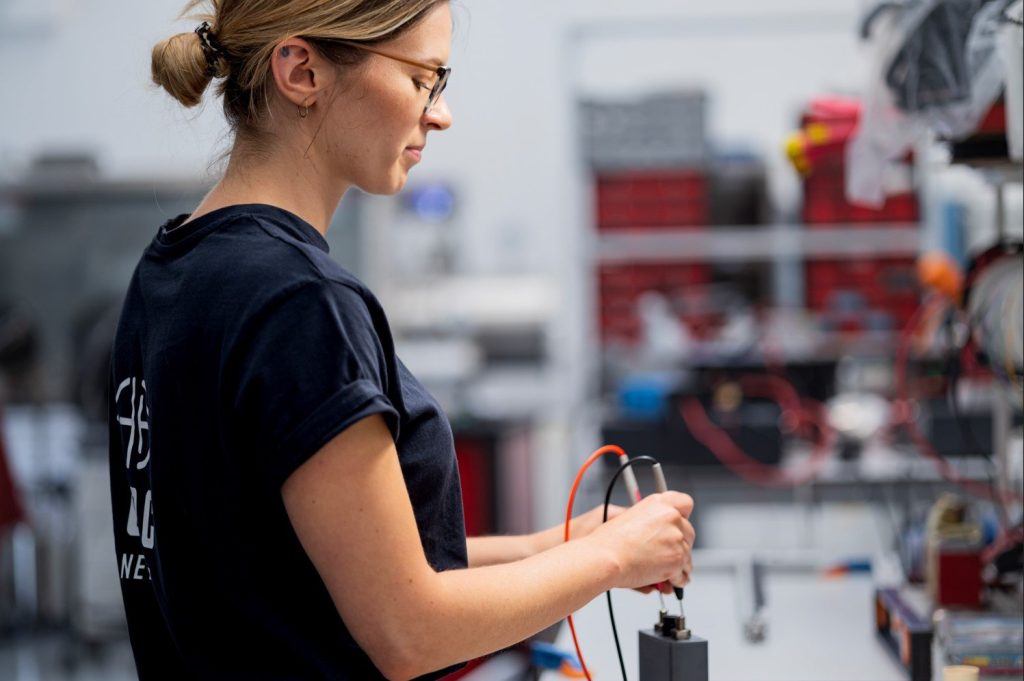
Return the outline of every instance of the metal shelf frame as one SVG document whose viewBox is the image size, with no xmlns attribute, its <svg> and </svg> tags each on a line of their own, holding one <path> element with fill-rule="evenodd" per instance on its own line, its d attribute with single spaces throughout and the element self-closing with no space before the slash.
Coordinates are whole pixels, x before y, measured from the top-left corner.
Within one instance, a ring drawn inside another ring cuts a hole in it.
<svg viewBox="0 0 1024 681">
<path fill-rule="evenodd" d="M 771 261 L 783 259 L 847 258 L 860 256 L 887 257 L 913 257 L 918 254 L 921 242 L 921 229 L 917 223 L 879 224 L 869 226 L 837 225 L 824 229 L 812 229 L 805 225 L 787 224 L 753 226 L 712 226 L 700 229 L 684 229 L 642 228 L 597 234 L 594 245 L 594 258 L 601 264 L 652 262 L 732 262 Z"/>
</svg>

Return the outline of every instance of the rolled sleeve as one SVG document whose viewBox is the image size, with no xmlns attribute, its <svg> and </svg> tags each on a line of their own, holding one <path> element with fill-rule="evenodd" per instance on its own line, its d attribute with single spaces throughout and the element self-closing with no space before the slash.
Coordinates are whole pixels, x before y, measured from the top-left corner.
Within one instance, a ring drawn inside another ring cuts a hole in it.
<svg viewBox="0 0 1024 681">
<path fill-rule="evenodd" d="M 282 296 L 258 317 L 259 322 L 252 325 L 239 360 L 241 367 L 234 409 L 240 424 L 252 438 L 262 465 L 277 486 L 330 440 L 356 422 L 374 414 L 383 415 L 394 438 L 398 437 L 399 414 L 386 392 L 390 381 L 386 357 L 368 308 L 360 293 L 345 285 L 328 280 L 311 281 Z"/>
</svg>

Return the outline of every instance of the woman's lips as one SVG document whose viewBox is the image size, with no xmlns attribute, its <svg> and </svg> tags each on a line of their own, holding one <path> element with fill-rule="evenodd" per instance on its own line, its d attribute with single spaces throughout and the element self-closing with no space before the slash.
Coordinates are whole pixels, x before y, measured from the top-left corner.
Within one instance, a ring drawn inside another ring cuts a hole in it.
<svg viewBox="0 0 1024 681">
<path fill-rule="evenodd" d="M 421 160 L 422 154 L 422 147 L 405 147 L 404 153 L 408 155 L 413 161 L 418 162 Z"/>
</svg>

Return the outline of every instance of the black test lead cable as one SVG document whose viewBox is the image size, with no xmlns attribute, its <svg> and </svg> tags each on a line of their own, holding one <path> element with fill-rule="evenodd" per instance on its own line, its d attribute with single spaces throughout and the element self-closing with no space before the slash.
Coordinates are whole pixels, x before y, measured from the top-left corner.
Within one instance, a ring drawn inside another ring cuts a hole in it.
<svg viewBox="0 0 1024 681">
<path fill-rule="evenodd" d="M 622 463 L 611 479 L 607 487 L 604 503 L 602 522 L 607 522 L 611 495 L 618 478 L 636 463 L 641 462 L 660 467 L 660 463 L 651 456 L 637 456 Z M 606 594 L 609 616 L 623 680 L 628 681 L 613 611 L 610 589 Z"/>
</svg>

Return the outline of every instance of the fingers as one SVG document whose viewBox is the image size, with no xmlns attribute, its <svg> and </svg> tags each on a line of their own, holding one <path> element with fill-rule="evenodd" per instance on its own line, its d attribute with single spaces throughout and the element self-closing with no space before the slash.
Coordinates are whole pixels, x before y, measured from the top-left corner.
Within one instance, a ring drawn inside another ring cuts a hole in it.
<svg viewBox="0 0 1024 681">
<path fill-rule="evenodd" d="M 664 500 L 672 506 L 685 518 L 689 518 L 692 512 L 694 506 L 694 502 L 691 496 L 687 494 L 671 490 L 661 494 Z"/>
<path fill-rule="evenodd" d="M 673 586 L 684 588 L 690 584 L 690 572 L 685 570 L 671 577 L 670 581 Z M 669 587 L 668 591 L 664 592 L 667 594 L 673 590 Z"/>
<path fill-rule="evenodd" d="M 674 520 L 674 524 L 682 533 L 684 542 L 687 546 L 692 548 L 695 542 L 696 534 L 696 530 L 688 518 L 681 516 L 677 516 Z"/>
<path fill-rule="evenodd" d="M 674 540 L 681 544 L 679 558 L 680 562 L 676 563 L 676 572 L 667 575 L 666 580 L 660 583 L 659 587 L 662 592 L 667 594 L 672 591 L 671 586 L 684 586 L 690 582 L 690 576 L 693 570 L 692 559 L 692 549 L 696 536 L 696 530 L 690 521 L 689 516 L 693 509 L 693 499 L 687 494 L 669 491 L 660 495 L 662 503 L 666 502 L 677 513 L 672 513 L 670 523 L 678 529 L 679 533 Z"/>
<path fill-rule="evenodd" d="M 689 545 L 685 545 L 684 550 L 684 557 L 679 571 L 671 575 L 670 579 L 675 586 L 684 587 L 690 583 L 693 570 L 693 566 L 692 553 Z"/>
<path fill-rule="evenodd" d="M 695 529 L 689 520 L 684 518 L 681 526 L 686 544 L 692 548 L 695 543 L 696 532 Z"/>
<path fill-rule="evenodd" d="M 695 529 L 689 518 L 695 505 L 691 495 L 674 491 L 648 495 L 632 508 L 609 507 L 609 519 L 621 515 L 627 516 L 608 528 L 609 537 L 628 549 L 624 555 L 633 574 L 622 586 L 628 586 L 645 595 L 656 589 L 666 595 L 673 593 L 673 587 L 683 587 L 689 583 L 692 570 L 692 548 L 696 535 Z"/>
<path fill-rule="evenodd" d="M 689 520 L 681 518 L 683 534 L 683 561 L 681 574 L 672 581 L 676 586 L 685 587 L 690 581 L 690 577 L 693 571 L 692 549 L 695 539 L 695 530 Z"/>
</svg>

